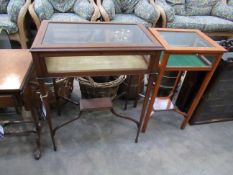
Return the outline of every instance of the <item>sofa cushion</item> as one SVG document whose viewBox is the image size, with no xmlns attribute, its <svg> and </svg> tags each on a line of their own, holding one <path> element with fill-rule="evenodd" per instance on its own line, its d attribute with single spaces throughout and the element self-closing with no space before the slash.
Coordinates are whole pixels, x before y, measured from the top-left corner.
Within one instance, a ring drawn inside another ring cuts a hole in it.
<svg viewBox="0 0 233 175">
<path fill-rule="evenodd" d="M 73 13 L 54 13 L 51 18 L 52 21 L 58 21 L 73 22 L 87 22 L 87 20 Z"/>
<path fill-rule="evenodd" d="M 146 21 L 141 18 L 136 16 L 137 15 L 131 14 L 116 14 L 115 17 L 111 22 L 127 23 L 136 23 L 145 25 L 147 27 L 151 27 L 151 24 L 150 24 Z"/>
<path fill-rule="evenodd" d="M 7 7 L 7 12 L 9 16 L 11 21 L 17 23 L 17 19 L 20 11 L 24 4 L 25 4 L 25 0 L 10 0 L 10 1 Z"/>
<path fill-rule="evenodd" d="M 0 5 L 1 3 L 0 8 L 0 14 L 8 13 L 7 12 L 7 6 L 10 0 L 0 0 Z"/>
<path fill-rule="evenodd" d="M 175 16 L 175 12 L 172 6 L 168 4 L 167 3 L 165 0 L 157 0 L 156 2 L 164 11 L 166 15 L 167 20 L 168 22 L 172 22 L 174 20 Z"/>
<path fill-rule="evenodd" d="M 232 21 L 233 21 L 233 6 L 227 5 L 226 3 L 220 2 L 216 4 L 212 10 L 212 11 L 211 15 L 226 19 Z"/>
<path fill-rule="evenodd" d="M 119 14 L 123 13 L 127 14 L 126 13 L 128 14 L 133 13 L 134 9 L 136 5 L 140 0 L 113 0 L 115 5 L 115 12 Z"/>
<path fill-rule="evenodd" d="M 233 0 L 228 0 L 228 5 L 233 6 Z"/>
<path fill-rule="evenodd" d="M 76 0 L 49 0 L 52 5 L 54 8 L 55 9 L 60 12 L 66 12 L 70 10 L 73 6 Z"/>
<path fill-rule="evenodd" d="M 175 18 L 173 22 L 170 22 L 166 25 L 170 28 L 176 28 L 193 29 L 198 29 L 204 32 L 232 32 L 233 30 L 233 22 L 218 17 L 210 16 L 175 16 Z"/>
<path fill-rule="evenodd" d="M 74 6 L 74 9 L 73 9 L 76 14 L 84 18 L 84 19 L 91 20 L 91 18 L 94 12 L 94 7 L 90 4 L 89 0 L 77 0 Z"/>
<path fill-rule="evenodd" d="M 171 5 L 174 9 L 175 10 L 175 14 L 178 15 L 185 15 L 186 14 L 185 5 L 185 0 L 166 0 L 167 4 Z"/>
<path fill-rule="evenodd" d="M 54 13 L 54 11 L 53 7 L 48 0 L 35 0 L 34 3 L 34 8 L 37 15 L 40 19 L 41 21 L 43 20 L 47 20 L 51 18 Z"/>
<path fill-rule="evenodd" d="M 159 17 L 159 14 L 156 10 L 155 12 L 155 8 L 147 1 L 149 0 L 141 0 L 135 7 L 134 14 L 135 12 L 135 15 L 145 20 L 150 23 L 155 24 L 157 21 Z"/>
<path fill-rule="evenodd" d="M 211 14 L 211 11 L 214 6 L 219 0 L 186 0 L 186 15 L 194 16 L 198 16 L 207 15 L 207 16 Z"/>
<path fill-rule="evenodd" d="M 115 5 L 113 0 L 103 0 L 102 2 L 102 6 L 105 10 L 108 15 L 110 20 L 112 20 L 114 18 L 115 14 Z"/>
<path fill-rule="evenodd" d="M 17 23 L 12 22 L 7 14 L 0 14 L 0 28 L 1 28 L 7 31 L 8 34 L 13 34 L 18 32 L 18 28 L 16 24 Z"/>
</svg>

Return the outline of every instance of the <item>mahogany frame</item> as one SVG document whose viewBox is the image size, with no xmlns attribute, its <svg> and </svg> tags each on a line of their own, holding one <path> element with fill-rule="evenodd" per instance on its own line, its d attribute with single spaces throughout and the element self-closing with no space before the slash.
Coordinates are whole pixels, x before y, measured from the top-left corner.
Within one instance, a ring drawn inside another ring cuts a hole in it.
<svg viewBox="0 0 233 175">
<path fill-rule="evenodd" d="M 12 88 L 12 84 L 11 86 L 10 83 L 8 87 L 0 88 L 0 102 L 1 107 L 10 107 L 24 104 L 25 108 L 31 112 L 31 119 L 23 120 L 6 120 L 0 121 L 1 124 L 6 125 L 13 125 L 24 124 L 29 123 L 34 125 L 34 129 L 26 129 L 21 131 L 11 132 L 5 133 L 5 135 L 12 135 L 16 136 L 21 135 L 32 133 L 36 135 L 36 148 L 34 152 L 34 159 L 39 160 L 41 156 L 41 145 L 40 141 L 41 135 L 41 125 L 37 114 L 34 105 L 32 95 L 32 89 L 30 81 L 33 77 L 34 70 L 34 66 L 32 60 L 31 55 L 28 49 L 1 49 L 0 53 L 3 57 L 7 57 L 9 59 L 5 59 L 6 63 L 5 65 L 11 64 L 14 66 L 8 69 L 7 74 L 16 74 L 16 69 L 20 70 L 25 69 L 25 72 L 17 75 L 22 78 L 20 82 L 20 86 Z M 22 66 L 18 68 L 17 62 L 14 60 L 17 60 L 21 58 Z M 16 111 L 18 114 L 18 110 L 16 107 Z M 5 70 L 0 69 L 1 72 Z M 5 79 L 9 77 L 4 77 Z M 10 81 L 15 81 L 14 79 Z M 1 75 L 2 77 L 2 72 Z"/>
<path fill-rule="evenodd" d="M 67 22 L 57 22 L 43 21 L 40 27 L 31 49 L 31 51 L 35 65 L 39 83 L 41 92 L 42 99 L 46 109 L 47 113 L 47 119 L 53 144 L 54 150 L 56 150 L 56 145 L 54 137 L 55 132 L 52 123 L 52 119 L 49 106 L 47 92 L 45 88 L 43 79 L 47 77 L 61 77 L 68 76 L 72 77 L 77 76 L 89 76 L 120 75 L 124 74 L 131 75 L 135 75 L 150 74 L 149 78 L 148 87 L 146 93 L 146 97 L 144 101 L 140 116 L 139 123 L 139 132 L 141 129 L 142 125 L 152 91 L 153 83 L 157 76 L 157 70 L 158 72 L 160 54 L 164 49 L 163 47 L 143 25 L 134 24 L 110 23 L 87 23 L 93 25 L 99 24 L 104 25 L 135 25 L 139 27 L 153 43 L 149 45 L 137 45 L 133 44 L 125 45 L 121 45 L 97 44 L 99 45 L 87 44 L 84 45 L 80 44 L 75 44 L 71 45 L 64 44 L 45 46 L 41 45 L 46 30 L 49 23 L 58 23 L 62 24 Z M 148 67 L 148 69 L 144 71 L 140 70 L 118 71 L 111 71 L 85 72 L 79 72 L 77 69 L 77 72 L 63 73 L 49 74 L 47 71 L 44 58 L 47 56 L 51 57 L 62 56 L 87 56 L 110 55 L 150 55 L 150 61 Z"/>
<path fill-rule="evenodd" d="M 175 71 L 207 71 L 207 73 L 194 99 L 187 113 L 184 113 L 184 117 L 185 117 L 180 127 L 183 130 L 191 118 L 208 84 L 218 65 L 220 61 L 223 54 L 226 50 L 206 35 L 200 31 L 195 29 L 182 29 L 160 28 L 150 28 L 149 30 L 158 40 L 165 49 L 163 57 L 161 63 L 159 75 L 163 75 L 166 71 L 170 70 Z M 213 47 L 173 47 L 168 44 L 161 36 L 158 31 L 175 32 L 194 32 L 200 36 L 203 39 L 213 46 Z M 192 68 L 179 67 L 167 68 L 166 66 L 170 55 L 172 55 L 173 54 L 193 54 L 210 55 L 215 57 L 215 59 L 210 68 L 204 69 L 200 67 L 196 67 Z M 153 105 L 155 101 L 156 95 L 158 93 L 159 87 L 159 83 L 157 83 L 153 88 L 153 93 L 145 118 L 142 129 L 142 132 L 145 132 L 147 128 L 153 109 Z M 156 80 L 160 82 L 162 80 L 162 76 L 159 76 L 158 80 Z"/>
</svg>

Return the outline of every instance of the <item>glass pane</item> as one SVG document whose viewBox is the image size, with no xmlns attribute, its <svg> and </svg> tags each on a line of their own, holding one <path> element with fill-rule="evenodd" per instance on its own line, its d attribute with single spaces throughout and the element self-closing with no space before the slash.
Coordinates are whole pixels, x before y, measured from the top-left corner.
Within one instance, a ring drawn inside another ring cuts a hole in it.
<svg viewBox="0 0 233 175">
<path fill-rule="evenodd" d="M 103 43 L 104 44 L 141 44 L 139 45 L 148 44 L 152 44 L 152 42 L 142 30 L 136 25 L 124 25 L 108 24 L 110 25 L 104 24 L 78 24 L 72 23 L 74 24 L 64 23 L 49 23 L 43 42 L 45 44 L 99 44 Z"/>
<path fill-rule="evenodd" d="M 209 55 L 204 57 L 210 62 L 213 63 L 215 60 L 216 59 L 215 56 L 211 56 Z"/>
<path fill-rule="evenodd" d="M 211 45 L 206 41 L 202 39 L 199 35 L 194 32 L 167 32 L 159 31 L 160 35 L 164 38 L 169 45 L 175 47 L 214 47 Z"/>
</svg>

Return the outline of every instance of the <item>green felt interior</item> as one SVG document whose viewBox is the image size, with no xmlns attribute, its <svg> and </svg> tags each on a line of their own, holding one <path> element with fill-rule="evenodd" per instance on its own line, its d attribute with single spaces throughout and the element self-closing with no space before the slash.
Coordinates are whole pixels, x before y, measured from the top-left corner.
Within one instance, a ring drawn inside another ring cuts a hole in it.
<svg viewBox="0 0 233 175">
<path fill-rule="evenodd" d="M 204 67 L 209 66 L 197 55 L 170 55 L 168 60 L 167 67 Z M 161 54 L 161 59 L 163 55 L 164 54 Z"/>
<path fill-rule="evenodd" d="M 196 55 L 170 55 L 167 66 L 170 67 L 201 67 L 208 66 Z"/>
</svg>

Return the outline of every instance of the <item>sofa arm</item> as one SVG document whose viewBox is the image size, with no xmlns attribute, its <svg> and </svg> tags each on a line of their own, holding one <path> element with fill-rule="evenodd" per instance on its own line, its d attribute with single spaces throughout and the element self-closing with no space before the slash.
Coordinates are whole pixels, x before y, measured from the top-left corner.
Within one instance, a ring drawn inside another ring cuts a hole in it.
<svg viewBox="0 0 233 175">
<path fill-rule="evenodd" d="M 135 7 L 134 11 L 135 15 L 143 19 L 149 23 L 155 24 L 159 18 L 160 14 L 158 10 L 156 10 L 156 8 L 147 0 L 143 0 L 139 1 Z"/>
<path fill-rule="evenodd" d="M 26 45 L 27 39 L 27 34 L 26 36 L 27 31 L 25 27 L 25 17 L 28 10 L 29 5 L 31 4 L 31 0 L 26 0 L 25 4 L 22 7 L 19 12 L 17 20 L 17 25 L 19 30 L 20 42 L 21 46 L 23 49 L 27 48 L 27 43 Z"/>
<path fill-rule="evenodd" d="M 17 23 L 18 16 L 21 9 L 24 5 L 25 4 L 25 0 L 10 0 L 8 5 L 7 8 L 7 13 L 9 16 L 11 21 L 15 23 Z"/>
<path fill-rule="evenodd" d="M 77 0 L 74 5 L 74 8 L 73 9 L 76 14 L 87 20 L 91 20 L 92 15 L 94 14 L 94 10 L 95 10 L 93 6 L 89 1 L 90 0 Z"/>
<path fill-rule="evenodd" d="M 211 15 L 226 19 L 232 21 L 233 21 L 233 6 L 227 5 L 227 4 L 222 2 L 218 2 L 213 8 L 211 14 Z"/>
<path fill-rule="evenodd" d="M 166 27 L 167 22 L 172 22 L 175 18 L 175 12 L 173 8 L 168 4 L 167 4 L 165 0 L 156 0 L 156 5 L 158 5 L 162 19 L 163 24 L 162 27 Z"/>
<path fill-rule="evenodd" d="M 39 16 L 36 14 L 34 6 L 35 4 L 35 2 L 31 3 L 33 4 L 30 4 L 28 8 L 30 16 L 31 16 L 33 20 L 36 25 L 37 29 L 39 29 L 41 22 Z"/>
</svg>

